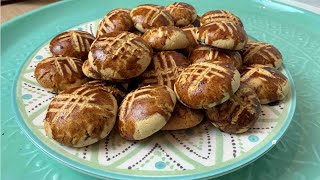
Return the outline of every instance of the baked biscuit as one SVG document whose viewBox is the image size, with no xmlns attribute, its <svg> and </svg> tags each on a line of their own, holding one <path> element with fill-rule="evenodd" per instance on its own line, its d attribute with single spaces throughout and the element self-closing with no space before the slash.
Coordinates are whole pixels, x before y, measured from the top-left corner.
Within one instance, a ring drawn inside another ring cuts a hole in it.
<svg viewBox="0 0 320 180">
<path fill-rule="evenodd" d="M 206 62 L 200 62 L 191 65 L 183 70 L 174 84 L 174 90 L 180 102 L 189 107 L 196 109 L 200 109 L 202 108 L 207 109 L 213 107 L 218 104 L 222 103 L 229 99 L 238 88 L 240 84 L 240 75 L 236 68 L 229 64 L 214 63 Z"/>
<path fill-rule="evenodd" d="M 113 81 L 129 79 L 137 76 L 144 72 L 150 63 L 152 56 L 153 51 L 151 47 L 140 37 L 132 33 L 123 31 L 121 32 L 112 32 L 99 37 L 95 40 L 90 49 L 88 57 L 88 62 L 85 62 L 85 67 L 83 67 L 84 72 L 88 77 Z"/>
<path fill-rule="evenodd" d="M 234 50 L 239 50 L 243 49 L 246 43 L 247 43 L 248 37 L 244 29 L 239 25 L 232 22 L 224 21 L 220 21 L 222 22 L 213 22 L 199 27 L 198 32 L 198 40 L 207 45 L 211 45 L 211 46 L 223 49 Z"/>
<path fill-rule="evenodd" d="M 55 56 L 57 57 L 50 57 L 43 60 L 38 63 L 35 69 L 35 77 L 38 83 L 42 86 L 46 88 L 50 89 L 54 92 L 58 92 L 80 86 L 88 81 L 88 78 L 83 74 L 82 69 L 83 60 L 71 57 Z"/>
<path fill-rule="evenodd" d="M 183 69 L 184 68 L 190 65 L 190 63 L 188 59 L 183 55 L 177 52 L 173 51 L 163 51 L 155 54 L 149 66 L 145 72 L 140 76 L 140 86 L 151 85 L 165 85 L 172 89 L 173 89 L 174 85 L 175 82 L 179 74 Z"/>
<path fill-rule="evenodd" d="M 242 68 L 242 59 L 240 54 L 238 53 L 240 52 L 232 51 L 228 51 L 210 47 L 208 46 L 202 46 L 204 45 L 194 48 L 192 51 L 189 58 L 191 62 L 192 63 L 208 61 L 212 62 L 216 62 L 227 63 L 231 64 L 239 70 Z"/>
<path fill-rule="evenodd" d="M 111 93 L 116 99 L 119 105 L 121 103 L 123 99 L 126 95 L 127 94 L 125 89 L 122 87 L 116 84 L 112 84 L 112 83 L 100 80 L 92 80 L 94 81 L 90 81 L 82 85 L 83 86 L 85 86 L 89 88 L 101 88 L 107 92 Z"/>
<path fill-rule="evenodd" d="M 144 4 L 138 6 L 131 10 L 130 15 L 134 24 L 135 28 L 142 32 L 144 32 L 150 29 L 154 28 L 158 28 L 162 26 L 174 26 L 174 22 L 171 16 L 167 10 L 165 10 L 163 6 L 148 4 Z"/>
<path fill-rule="evenodd" d="M 122 103 L 120 107 L 119 113 L 118 128 L 121 136 L 128 140 L 140 140 L 150 136 L 161 129 L 166 124 L 172 113 L 176 103 L 176 97 L 173 91 L 168 87 L 161 85 L 155 86 L 145 86 L 133 91 L 126 96 Z"/>
<path fill-rule="evenodd" d="M 106 14 L 102 21 L 100 22 L 96 37 L 98 37 L 107 33 L 113 32 L 116 31 L 130 31 L 133 27 L 133 23 L 130 16 L 130 10 L 128 9 L 118 8 L 120 9 L 115 9 Z"/>
<path fill-rule="evenodd" d="M 159 50 L 172 50 L 181 49 L 185 48 L 189 46 L 189 41 L 186 34 L 185 35 L 184 31 L 179 28 L 172 26 L 160 26 L 162 27 L 152 29 L 145 32 L 142 38 L 151 45 L 152 48 Z"/>
<path fill-rule="evenodd" d="M 259 98 L 261 104 L 267 104 L 271 102 L 273 102 L 284 99 L 288 93 L 289 91 L 289 82 L 286 76 L 285 76 L 279 71 L 275 68 L 263 65 L 253 65 L 244 69 L 244 72 L 241 77 L 241 83 L 247 84 L 250 87 L 255 91 Z"/>
<path fill-rule="evenodd" d="M 222 131 L 228 133 L 243 133 L 249 130 L 256 122 L 259 118 L 261 111 L 261 105 L 258 97 L 254 91 L 246 85 L 241 84 L 239 88 L 235 94 L 227 101 L 219 105 L 209 109 L 207 109 L 207 116 L 209 120 L 214 126 L 218 128 Z"/>
<path fill-rule="evenodd" d="M 194 47 L 195 47 L 199 45 L 199 42 L 197 40 L 197 35 L 198 27 L 192 26 L 194 25 L 191 25 L 181 28 L 185 33 L 186 34 L 190 44 L 189 45 L 189 46 Z"/>
<path fill-rule="evenodd" d="M 239 25 L 239 26 L 243 27 L 243 23 L 241 22 L 240 18 L 228 11 L 224 10 L 215 10 L 207 12 L 201 16 L 200 21 L 201 26 L 207 24 L 214 22 L 222 22 L 220 21 L 232 22 Z"/>
<path fill-rule="evenodd" d="M 180 2 L 176 2 L 167 6 L 166 9 L 170 14 L 172 17 L 174 21 L 175 26 L 179 27 L 183 27 L 188 25 L 192 23 L 196 20 L 197 16 L 196 9 L 191 5 L 186 3 Z"/>
<path fill-rule="evenodd" d="M 189 128 L 193 127 L 197 125 L 202 121 L 204 117 L 204 112 L 203 114 L 202 110 L 194 109 L 189 108 L 178 102 L 177 102 L 175 106 L 174 110 L 170 118 L 167 123 L 161 130 L 180 130 Z"/>
<path fill-rule="evenodd" d="M 278 49 L 276 48 L 272 45 L 267 43 L 259 42 L 250 42 L 252 43 L 247 43 L 242 51 L 240 51 L 243 58 L 243 62 L 245 66 L 250 66 L 254 64 L 260 64 L 270 66 L 278 69 L 282 64 L 282 56 Z"/>
<path fill-rule="evenodd" d="M 78 58 L 84 60 L 88 59 L 88 53 L 91 45 L 95 38 L 90 33 L 83 31 L 76 30 L 72 30 L 70 31 L 64 32 L 54 37 L 51 41 L 49 45 L 50 50 L 53 55 L 56 56 L 66 56 Z"/>
<path fill-rule="evenodd" d="M 76 88 L 66 90 L 54 97 L 49 106 L 44 122 L 44 126 L 47 136 L 66 146 L 81 147 L 92 144 L 106 137 L 112 129 L 115 123 L 118 106 L 115 97 L 110 93 L 101 88 L 83 86 Z"/>
</svg>

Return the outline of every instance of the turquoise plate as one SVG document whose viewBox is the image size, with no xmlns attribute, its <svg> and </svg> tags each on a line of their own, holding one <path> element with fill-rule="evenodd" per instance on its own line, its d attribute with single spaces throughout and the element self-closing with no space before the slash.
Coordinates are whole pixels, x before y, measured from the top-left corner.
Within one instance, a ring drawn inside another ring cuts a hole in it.
<svg viewBox="0 0 320 180">
<path fill-rule="evenodd" d="M 160 133 L 144 141 L 131 143 L 121 139 L 114 133 L 105 140 L 92 146 L 76 149 L 64 147 L 46 138 L 44 134 L 42 120 L 49 102 L 53 95 L 40 87 L 33 78 L 33 68 L 39 60 L 50 55 L 47 46 L 48 41 L 55 35 L 70 28 L 81 29 L 91 32 L 95 31 L 99 19 L 111 9 L 119 7 L 131 8 L 145 2 L 141 1 L 129 2 L 120 1 L 114 2 L 96 2 L 80 0 L 61 2 L 23 16 L 2 26 L 2 64 L 1 69 L 2 85 L 2 98 L 1 121 L 3 129 L 2 139 L 4 144 L 1 152 L 10 154 L 3 157 L 2 163 L 7 162 L 8 166 L 1 166 L 5 173 L 4 177 L 21 177 L 25 173 L 28 178 L 41 177 L 48 177 L 63 178 L 75 176 L 81 178 L 87 177 L 64 167 L 56 166 L 54 162 L 44 156 L 20 134 L 13 119 L 16 119 L 33 143 L 51 156 L 63 163 L 75 169 L 97 177 L 123 179 L 127 178 L 138 179 L 152 177 L 159 178 L 186 179 L 218 176 L 239 168 L 258 158 L 275 144 L 281 156 L 268 153 L 267 163 L 260 163 L 258 170 L 264 166 L 271 166 L 272 160 L 286 162 L 292 157 L 284 158 L 282 151 L 290 153 L 288 147 L 296 144 L 297 136 L 294 131 L 289 137 L 285 136 L 280 142 L 279 139 L 288 127 L 294 113 L 296 97 L 292 79 L 287 69 L 281 71 L 290 78 L 291 91 L 287 98 L 276 106 L 263 106 L 264 112 L 257 125 L 246 134 L 234 136 L 216 130 L 206 123 L 190 130 L 167 133 Z M 284 63 L 293 75 L 295 82 L 309 82 L 307 77 L 316 77 L 319 72 L 319 64 L 311 57 L 316 57 L 319 47 L 316 41 L 320 34 L 314 29 L 320 23 L 316 15 L 301 10 L 277 3 L 266 1 L 257 2 L 209 1 L 187 1 L 195 6 L 199 14 L 212 9 L 228 9 L 241 17 L 248 33 L 259 40 L 269 42 L 278 47 L 284 56 Z M 304 99 L 308 99 L 313 91 L 319 85 L 319 81 L 314 81 L 308 93 L 302 94 Z M 17 118 L 13 116 L 12 109 L 5 103 L 12 93 L 13 97 L 13 107 L 16 111 Z M 246 169 L 235 172 L 247 172 L 239 174 L 243 177 L 255 177 L 251 174 L 253 167 L 249 166 L 250 170 Z M 313 166 L 318 165 L 318 159 L 314 158 L 309 161 L 297 160 L 292 162 L 297 163 L 302 161 Z M 311 144 L 311 155 L 318 157 L 318 146 Z M 293 121 L 296 129 L 302 129 L 301 134 L 306 133 L 306 127 L 302 128 L 299 122 Z M 308 123 L 315 124 L 307 128 L 316 128 L 320 125 L 311 117 Z M 314 94 L 314 105 L 319 105 L 319 94 Z M 168 4 L 173 1 L 161 1 L 162 6 Z M 50 18 L 57 11 L 62 12 L 54 18 Z M 305 116 L 316 116 L 316 110 Z M 295 22 L 311 22 L 303 26 Z M 16 161 L 21 168 L 12 168 Z M 302 115 L 299 108 L 297 113 L 296 117 Z M 311 33 L 302 33 L 298 30 L 304 26 L 303 32 Z M 13 92 L 6 89 L 13 86 Z M 158 4 L 155 0 L 147 2 Z M 309 73 L 303 73 L 307 67 Z M 314 106 L 305 106 L 311 110 Z M 290 15 L 294 20 L 287 19 Z M 284 142 L 289 142 L 284 148 Z M 20 71 L 15 67 L 21 66 Z M 16 79 L 12 78 L 16 73 Z"/>
</svg>

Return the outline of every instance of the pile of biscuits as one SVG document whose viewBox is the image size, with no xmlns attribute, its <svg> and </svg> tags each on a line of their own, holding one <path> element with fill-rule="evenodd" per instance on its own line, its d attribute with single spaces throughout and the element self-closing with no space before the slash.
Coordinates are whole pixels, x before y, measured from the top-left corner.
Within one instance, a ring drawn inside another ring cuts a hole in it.
<svg viewBox="0 0 320 180">
<path fill-rule="evenodd" d="M 128 140 L 140 140 L 148 137 L 160 130 L 179 130 L 194 127 L 206 118 L 216 127 L 226 133 L 244 133 L 255 124 L 261 112 L 261 104 L 266 104 L 284 99 L 289 90 L 289 81 L 278 69 L 282 64 L 282 55 L 273 45 L 262 42 L 248 42 L 248 37 L 240 18 L 230 12 L 223 10 L 215 10 L 207 12 L 199 17 L 194 7 L 188 3 L 176 2 L 165 7 L 157 5 L 147 4 L 138 6 L 132 9 L 115 9 L 106 14 L 99 25 L 98 31 L 95 36 L 86 32 L 73 30 L 62 33 L 53 38 L 50 43 L 50 50 L 54 56 L 45 59 L 38 63 L 35 70 L 35 76 L 40 85 L 59 94 L 50 103 L 44 122 L 46 134 L 61 144 L 74 147 L 80 147 L 92 144 L 106 137 L 114 129 L 119 132 L 122 137 Z"/>
</svg>

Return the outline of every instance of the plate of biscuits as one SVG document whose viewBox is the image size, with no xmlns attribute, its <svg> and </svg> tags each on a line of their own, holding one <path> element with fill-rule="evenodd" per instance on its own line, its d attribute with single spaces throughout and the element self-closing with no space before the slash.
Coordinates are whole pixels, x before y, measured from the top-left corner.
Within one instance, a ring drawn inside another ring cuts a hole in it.
<svg viewBox="0 0 320 180">
<path fill-rule="evenodd" d="M 66 31 L 61 32 L 42 44 L 28 59 L 21 69 L 16 82 L 16 108 L 20 114 L 19 123 L 35 144 L 51 156 L 64 164 L 82 172 L 101 178 L 132 179 L 157 178 L 184 179 L 216 177 L 240 168 L 261 156 L 277 143 L 290 124 L 295 108 L 295 92 L 292 79 L 283 62 L 281 52 L 272 44 L 260 41 L 247 34 L 245 24 L 235 13 L 222 9 L 213 9 L 205 12 L 186 2 L 174 2 L 167 4 L 142 4 L 129 8 L 119 7 L 109 10 L 104 17 L 75 26 Z"/>
</svg>

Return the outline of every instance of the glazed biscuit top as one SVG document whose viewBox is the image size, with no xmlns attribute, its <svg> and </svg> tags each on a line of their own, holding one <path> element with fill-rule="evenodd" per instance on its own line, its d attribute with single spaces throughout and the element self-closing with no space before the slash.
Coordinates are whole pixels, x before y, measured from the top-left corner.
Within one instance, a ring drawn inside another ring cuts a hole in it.
<svg viewBox="0 0 320 180">
<path fill-rule="evenodd" d="M 199 44 L 197 40 L 197 35 L 198 27 L 192 26 L 194 25 L 191 25 L 181 28 L 185 33 L 186 34 L 188 39 L 190 43 L 190 46 L 197 46 Z"/>
<path fill-rule="evenodd" d="M 241 52 L 242 53 L 243 59 L 244 64 L 249 65 L 256 64 L 269 65 L 273 67 L 277 68 L 281 67 L 282 63 L 282 56 L 278 49 L 277 49 L 272 45 L 267 43 L 259 42 L 250 42 L 246 44 L 244 48 Z"/>
<path fill-rule="evenodd" d="M 224 10 L 216 10 L 207 12 L 205 14 L 204 13 L 200 19 L 200 24 L 203 25 L 208 24 L 214 22 L 229 21 L 239 25 L 242 27 L 243 27 L 243 25 L 240 19 L 235 15 L 228 11 Z"/>
<path fill-rule="evenodd" d="M 72 85 L 79 86 L 87 81 L 87 77 L 83 74 L 82 69 L 83 61 L 79 59 L 70 57 L 55 56 L 57 57 L 50 57 L 43 60 L 38 63 L 35 69 L 35 76 L 38 82 L 43 86 L 47 88 L 52 88 L 53 90 L 58 92 L 67 88 Z M 75 84 L 78 82 L 80 84 Z"/>
<path fill-rule="evenodd" d="M 186 26 L 192 23 L 196 20 L 197 16 L 196 9 L 192 6 L 189 4 L 181 2 L 176 2 L 172 4 L 171 4 L 168 6 L 166 8 L 172 17 L 174 21 L 176 26 L 181 27 Z"/>
<path fill-rule="evenodd" d="M 155 86 L 145 86 L 138 89 L 128 94 L 123 101 L 120 108 L 119 117 L 120 122 L 122 121 L 133 122 L 142 121 L 156 115 L 160 115 L 166 122 L 173 111 L 174 107 L 176 103 L 176 97 L 173 91 L 169 88 L 165 86 L 159 85 Z M 135 130 L 133 125 L 130 130 L 126 130 L 126 134 L 134 135 Z M 127 132 L 131 131 L 133 132 Z"/>
<path fill-rule="evenodd" d="M 165 85 L 172 89 L 173 89 L 174 83 L 182 69 L 185 67 L 189 66 L 190 64 L 189 60 L 183 55 L 174 51 L 161 51 L 163 52 L 159 52 L 153 56 L 153 59 L 151 63 L 147 69 L 141 76 L 142 81 L 141 84 L 144 85 L 153 85 L 151 84 Z"/>
<path fill-rule="evenodd" d="M 180 102 L 190 107 L 198 109 L 203 108 L 207 109 L 223 102 L 229 98 L 238 88 L 240 83 L 240 76 L 238 71 L 232 65 L 228 64 L 224 64 L 208 62 L 200 62 L 191 65 L 183 70 L 174 85 L 174 89 Z"/>
<path fill-rule="evenodd" d="M 115 9 L 111 11 L 105 16 L 101 22 L 100 22 L 98 31 L 97 32 L 97 37 L 104 34 L 115 31 L 128 31 L 133 27 L 133 23 L 130 16 L 130 10 L 128 9 L 118 8 L 120 9 Z"/>
<path fill-rule="evenodd" d="M 81 141 L 82 137 L 101 138 L 101 136 L 104 132 L 104 127 L 109 124 L 112 128 L 115 120 L 118 106 L 115 98 L 109 93 L 99 88 L 95 88 L 83 86 L 64 91 L 56 96 L 49 105 L 48 111 L 45 119 L 46 123 L 51 128 L 46 128 L 46 131 L 55 139 L 60 139 L 64 144 L 73 145 L 80 143 L 75 141 Z M 88 128 L 86 130 L 82 127 Z"/>
<path fill-rule="evenodd" d="M 89 33 L 84 31 L 73 30 L 71 31 L 63 32 L 52 39 L 50 43 L 50 48 L 51 52 L 55 55 L 75 55 L 71 57 L 73 57 L 82 58 L 81 55 L 74 54 L 74 50 L 76 52 L 82 52 L 86 53 L 90 50 L 90 46 L 93 41 L 94 41 L 94 37 L 90 34 Z"/>
<path fill-rule="evenodd" d="M 154 28 L 156 28 L 162 26 L 173 26 L 174 22 L 171 16 L 168 11 L 165 10 L 163 6 L 148 4 L 143 4 L 145 5 L 140 5 L 131 10 L 130 15 L 133 21 L 135 26 L 139 31 L 144 32 L 149 29 Z"/>
<path fill-rule="evenodd" d="M 238 50 L 242 49 L 247 42 L 248 38 L 246 33 L 244 29 L 240 26 L 234 23 L 226 21 L 222 21 L 220 22 L 212 22 L 208 24 L 206 24 L 202 26 L 198 29 L 198 40 L 208 45 L 211 45 L 215 47 L 226 49 L 234 50 Z"/>
<path fill-rule="evenodd" d="M 112 32 L 105 35 L 101 36 L 95 40 L 91 47 L 91 50 L 89 54 L 89 64 L 94 70 L 103 74 L 108 74 L 109 78 L 120 79 L 126 79 L 134 77 L 139 75 L 146 69 L 150 62 L 151 58 L 153 52 L 151 47 L 140 37 L 132 33 L 123 31 L 121 32 Z"/>
</svg>

